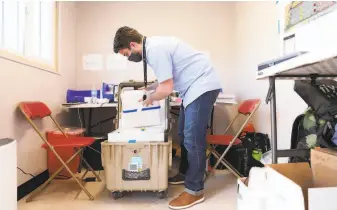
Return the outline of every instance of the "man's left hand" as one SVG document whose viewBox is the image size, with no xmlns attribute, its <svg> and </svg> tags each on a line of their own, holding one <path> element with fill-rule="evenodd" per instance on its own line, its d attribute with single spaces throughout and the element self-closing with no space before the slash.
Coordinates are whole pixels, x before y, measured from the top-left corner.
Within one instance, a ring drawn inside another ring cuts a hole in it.
<svg viewBox="0 0 337 210">
<path fill-rule="evenodd" d="M 152 94 L 148 94 L 146 97 L 146 100 L 143 101 L 143 106 L 147 107 L 151 105 L 153 105 L 153 101 L 151 95 Z M 144 99 L 139 100 L 141 101 Z"/>
</svg>

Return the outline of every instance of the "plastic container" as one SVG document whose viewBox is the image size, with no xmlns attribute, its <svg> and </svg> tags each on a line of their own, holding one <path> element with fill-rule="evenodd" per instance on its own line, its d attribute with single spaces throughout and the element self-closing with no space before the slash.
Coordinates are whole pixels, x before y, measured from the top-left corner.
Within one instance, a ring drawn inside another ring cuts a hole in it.
<svg viewBox="0 0 337 210">
<path fill-rule="evenodd" d="M 55 173 L 62 165 L 53 152 L 48 148 L 47 149 L 47 164 L 49 175 L 51 175 Z M 58 130 L 53 130 L 51 131 L 47 131 L 46 133 L 46 137 L 48 141 L 63 141 L 65 140 L 63 134 Z M 55 148 L 56 151 L 64 161 L 67 161 L 75 152 L 74 148 Z M 78 128 L 71 128 L 67 127 L 69 128 L 63 128 L 64 131 L 68 137 L 84 136 L 83 135 L 86 129 Z M 80 162 L 80 158 L 81 157 L 77 156 L 68 165 L 70 169 L 73 173 L 76 173 L 79 167 Z M 69 172 L 65 169 L 63 169 L 58 176 L 58 178 L 71 178 L 71 176 Z"/>
<path fill-rule="evenodd" d="M 142 103 L 138 100 L 144 96 L 144 90 L 132 90 L 130 91 L 123 91 L 121 94 L 121 100 L 122 106 L 121 115 L 122 123 L 121 127 L 124 128 L 147 127 L 145 126 L 160 126 L 162 123 L 164 127 L 166 122 L 161 120 L 161 115 L 163 114 L 165 118 L 165 100 L 161 100 L 160 102 L 156 102 L 148 107 L 144 107 Z"/>
<path fill-rule="evenodd" d="M 167 98 L 161 108 L 160 123 L 161 132 L 164 136 L 164 142 L 160 141 L 161 139 L 157 138 L 157 134 L 150 132 L 141 139 L 148 142 L 137 142 L 138 136 L 135 140 L 132 136 L 133 134 L 129 132 L 125 133 L 126 136 L 116 135 L 110 135 L 107 140 L 101 144 L 102 158 L 102 164 L 105 170 L 106 184 L 107 189 L 112 192 L 112 196 L 116 199 L 122 196 L 122 191 L 153 191 L 157 192 L 158 197 L 162 199 L 166 197 L 168 185 L 168 177 L 169 169 L 172 164 L 172 143 L 168 141 L 168 134 L 171 128 L 169 118 L 169 102 Z M 116 118 L 117 119 L 115 132 L 122 131 L 119 129 L 124 129 L 123 118 L 123 107 L 121 101 L 120 94 L 118 94 L 118 110 Z M 120 83 L 118 91 L 120 93 L 131 87 L 134 88 L 138 88 L 142 87 L 144 83 L 140 82 L 131 82 L 127 83 Z"/>
<path fill-rule="evenodd" d="M 92 90 L 73 90 L 69 89 L 68 91 L 67 89 L 67 94 L 66 99 L 67 103 L 82 103 L 86 102 L 85 99 L 85 98 L 89 97 L 90 99 L 91 97 Z M 100 95 L 104 96 L 102 97 L 109 100 L 114 101 L 114 94 L 110 92 L 103 92 L 103 95 L 101 93 L 101 90 L 97 90 L 96 93 L 97 97 L 98 95 L 102 96 Z"/>
<path fill-rule="evenodd" d="M 260 162 L 265 165 L 270 164 L 272 164 L 272 152 L 271 150 L 269 151 L 265 152 L 267 153 L 262 154 Z"/>
<path fill-rule="evenodd" d="M 97 99 L 98 91 L 97 90 L 93 88 L 91 91 L 91 103 L 95 103 L 93 104 L 97 103 Z"/>
<path fill-rule="evenodd" d="M 102 148 L 102 162 L 106 176 L 106 186 L 108 190 L 112 192 L 112 196 L 116 199 L 122 196 L 122 191 L 156 191 L 159 198 L 165 198 L 167 194 L 168 182 L 168 171 L 171 164 L 171 156 L 172 146 L 170 142 L 144 143 L 131 144 L 129 143 L 110 143 L 106 141 L 101 144 Z"/>
</svg>

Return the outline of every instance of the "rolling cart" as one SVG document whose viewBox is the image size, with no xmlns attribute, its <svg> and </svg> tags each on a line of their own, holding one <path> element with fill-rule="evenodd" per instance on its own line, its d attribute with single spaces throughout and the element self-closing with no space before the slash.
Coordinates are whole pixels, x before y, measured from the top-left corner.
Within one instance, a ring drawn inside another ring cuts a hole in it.
<svg viewBox="0 0 337 210">
<path fill-rule="evenodd" d="M 123 116 L 123 112 L 121 96 L 123 88 L 130 87 L 136 89 L 142 87 L 144 83 L 138 82 L 130 82 L 128 83 L 121 83 L 119 87 L 118 104 L 116 123 L 116 130 L 108 135 L 108 140 L 101 144 L 102 150 L 102 162 L 106 176 L 106 188 L 110 191 L 113 198 L 116 199 L 123 197 L 123 192 L 138 191 L 150 191 L 157 192 L 158 198 L 162 199 L 167 196 L 168 182 L 168 174 L 169 168 L 172 164 L 172 143 L 168 141 L 168 134 L 170 130 L 169 105 L 169 100 L 161 101 L 162 116 L 164 122 L 162 125 L 162 133 L 158 133 L 158 129 L 153 130 L 149 127 L 141 128 L 123 129 L 121 121 Z M 138 134 L 141 134 L 142 140 L 140 138 Z M 146 140 L 148 136 L 148 141 Z"/>
</svg>

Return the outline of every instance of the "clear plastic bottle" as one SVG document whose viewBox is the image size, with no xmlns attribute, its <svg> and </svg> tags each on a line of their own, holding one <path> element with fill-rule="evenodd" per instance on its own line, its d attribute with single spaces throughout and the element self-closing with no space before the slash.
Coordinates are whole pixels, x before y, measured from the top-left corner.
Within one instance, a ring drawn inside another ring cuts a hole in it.
<svg viewBox="0 0 337 210">
<path fill-rule="evenodd" d="M 97 104 L 97 90 L 94 88 L 92 88 L 91 93 L 91 102 L 95 104 L 96 102 Z"/>
</svg>

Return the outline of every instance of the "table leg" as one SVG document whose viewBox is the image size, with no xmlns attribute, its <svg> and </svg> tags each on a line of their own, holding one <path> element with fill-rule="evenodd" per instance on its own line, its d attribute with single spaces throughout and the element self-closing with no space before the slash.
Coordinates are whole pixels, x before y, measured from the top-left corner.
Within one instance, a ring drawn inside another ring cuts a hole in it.
<svg viewBox="0 0 337 210">
<path fill-rule="evenodd" d="M 87 134 L 90 138 L 92 136 L 91 127 L 92 121 L 91 123 L 92 119 L 92 108 L 90 108 L 89 111 L 89 116 L 87 130 Z"/>
<path fill-rule="evenodd" d="M 84 128 L 86 128 L 85 118 L 85 114 L 84 109 L 79 109 L 80 115 L 81 120 L 82 124 L 81 126 Z"/>
<path fill-rule="evenodd" d="M 86 128 L 85 113 L 85 109 L 79 109 L 80 115 L 81 120 L 82 124 L 81 126 L 84 128 Z M 82 167 L 82 159 L 80 155 L 80 157 L 78 169 L 78 173 L 81 173 Z M 87 133 L 83 134 L 86 135 L 86 134 Z M 83 153 L 83 150 L 82 151 Z"/>
<path fill-rule="evenodd" d="M 276 96 L 275 81 L 275 77 L 269 77 L 270 91 L 270 102 L 271 120 L 271 131 L 272 149 L 272 162 L 273 164 L 277 164 L 277 123 L 276 117 L 277 113 L 276 108 Z"/>
<path fill-rule="evenodd" d="M 214 132 L 213 129 L 213 121 L 214 113 L 214 109 L 215 105 L 214 107 L 213 105 L 211 114 L 210 125 L 211 134 L 212 136 Z"/>
</svg>

